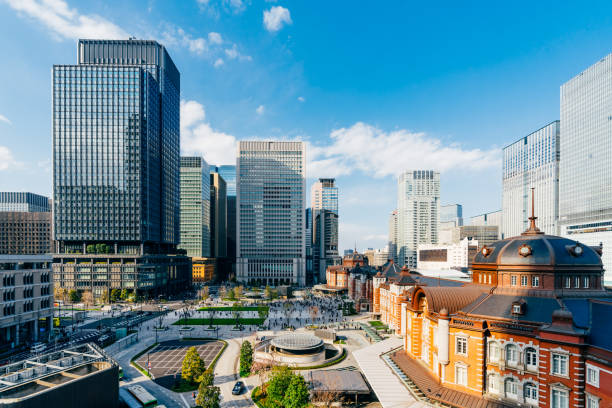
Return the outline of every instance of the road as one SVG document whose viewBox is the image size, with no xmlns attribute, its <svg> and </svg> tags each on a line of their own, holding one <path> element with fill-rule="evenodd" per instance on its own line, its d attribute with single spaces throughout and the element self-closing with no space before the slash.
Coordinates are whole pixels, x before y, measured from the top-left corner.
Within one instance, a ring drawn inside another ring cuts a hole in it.
<svg viewBox="0 0 612 408">
<path fill-rule="evenodd" d="M 222 400 L 221 401 L 221 407 L 225 408 L 236 407 L 254 407 L 255 405 L 250 397 L 253 388 L 258 385 L 259 378 L 256 375 L 242 380 L 245 384 L 246 390 L 240 395 L 232 395 L 232 389 L 235 383 L 238 379 L 239 363 L 239 354 L 241 342 L 248 338 L 253 339 L 253 336 L 245 337 L 226 340 L 228 344 L 222 356 L 218 361 L 214 371 L 215 375 L 215 385 L 221 389 Z"/>
</svg>

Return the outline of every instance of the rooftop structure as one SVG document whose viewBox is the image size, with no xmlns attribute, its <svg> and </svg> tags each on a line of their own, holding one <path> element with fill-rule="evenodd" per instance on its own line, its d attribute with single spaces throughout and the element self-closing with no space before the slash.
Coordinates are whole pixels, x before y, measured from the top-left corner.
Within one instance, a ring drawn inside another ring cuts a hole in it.
<svg viewBox="0 0 612 408">
<path fill-rule="evenodd" d="M 40 406 L 74 408 L 83 406 L 84 402 L 87 407 L 110 407 L 118 405 L 118 377 L 119 367 L 116 362 L 106 355 L 102 349 L 91 343 L 68 348 L 63 350 L 41 355 L 35 358 L 24 360 L 2 367 L 0 378 L 0 406 L 21 407 L 29 407 Z"/>
</svg>

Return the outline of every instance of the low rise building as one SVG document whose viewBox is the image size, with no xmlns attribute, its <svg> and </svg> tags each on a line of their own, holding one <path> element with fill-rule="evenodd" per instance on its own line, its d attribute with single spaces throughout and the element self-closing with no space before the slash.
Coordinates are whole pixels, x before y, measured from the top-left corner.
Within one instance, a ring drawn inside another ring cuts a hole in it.
<svg viewBox="0 0 612 408">
<path fill-rule="evenodd" d="M 1 296 L 0 301 L 0 353 L 8 351 L 23 344 L 48 339 L 52 325 L 53 305 L 53 289 L 51 277 L 51 267 L 52 258 L 48 255 L 0 255 Z"/>
<path fill-rule="evenodd" d="M 0 254 L 20 255 L 21 254 L 48 254 L 52 252 L 52 212 L 35 212 L 13 211 L 11 212 L 0 212 Z"/>
<path fill-rule="evenodd" d="M 417 252 L 419 270 L 446 270 L 453 269 L 467 272 L 471 265 L 471 261 L 478 250 L 478 241 L 470 239 L 467 237 L 462 239 L 459 243 L 451 244 L 419 244 Z"/>
</svg>

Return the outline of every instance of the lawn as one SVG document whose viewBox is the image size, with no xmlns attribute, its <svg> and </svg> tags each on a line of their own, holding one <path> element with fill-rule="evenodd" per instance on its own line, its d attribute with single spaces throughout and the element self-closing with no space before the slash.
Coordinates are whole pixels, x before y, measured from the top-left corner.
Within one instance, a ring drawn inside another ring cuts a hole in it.
<svg viewBox="0 0 612 408">
<path fill-rule="evenodd" d="M 267 314 L 269 310 L 269 306 L 242 306 L 238 308 L 234 309 L 233 307 L 229 306 L 225 306 L 223 307 L 203 307 L 196 310 L 201 311 L 235 311 L 233 310 L 242 311 L 257 311 L 261 309 L 265 310 L 266 314 Z"/>
<path fill-rule="evenodd" d="M 373 327 L 376 329 L 387 329 L 387 326 L 382 323 L 383 322 L 377 321 L 369 321 L 368 323 Z"/>
<path fill-rule="evenodd" d="M 187 319 L 181 319 L 173 323 L 173 325 L 209 325 L 212 319 L 202 318 L 189 318 Z M 243 325 L 257 325 L 259 326 L 263 324 L 266 318 L 241 318 L 237 321 Z M 229 325 L 236 325 L 236 319 L 230 318 L 216 318 L 212 320 L 212 326 Z"/>
</svg>

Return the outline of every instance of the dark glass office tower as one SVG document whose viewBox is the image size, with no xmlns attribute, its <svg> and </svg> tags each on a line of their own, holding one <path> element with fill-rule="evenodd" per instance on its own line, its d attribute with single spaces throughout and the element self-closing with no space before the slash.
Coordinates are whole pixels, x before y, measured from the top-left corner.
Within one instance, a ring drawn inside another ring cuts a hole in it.
<svg viewBox="0 0 612 408">
<path fill-rule="evenodd" d="M 236 222 L 237 218 L 236 207 L 236 165 L 222 165 L 217 167 L 217 171 L 226 182 L 227 210 L 227 258 L 230 270 L 228 272 L 234 277 L 236 273 Z"/>
<path fill-rule="evenodd" d="M 146 292 L 180 288 L 188 283 L 189 271 L 181 272 L 187 258 L 174 255 L 180 239 L 179 206 L 179 168 L 180 74 L 164 47 L 156 42 L 129 39 L 116 41 L 96 40 L 80 40 L 78 44 L 78 65 L 54 65 L 53 73 L 54 236 L 57 242 L 54 269 L 67 272 L 55 281 L 62 287 L 93 291 L 95 296 L 101 296 L 109 289 L 130 289 Z M 94 268 L 80 267 L 71 275 L 67 266 L 78 255 L 78 265 L 93 264 Z M 105 262 L 109 263 L 109 268 L 98 267 Z"/>
</svg>

